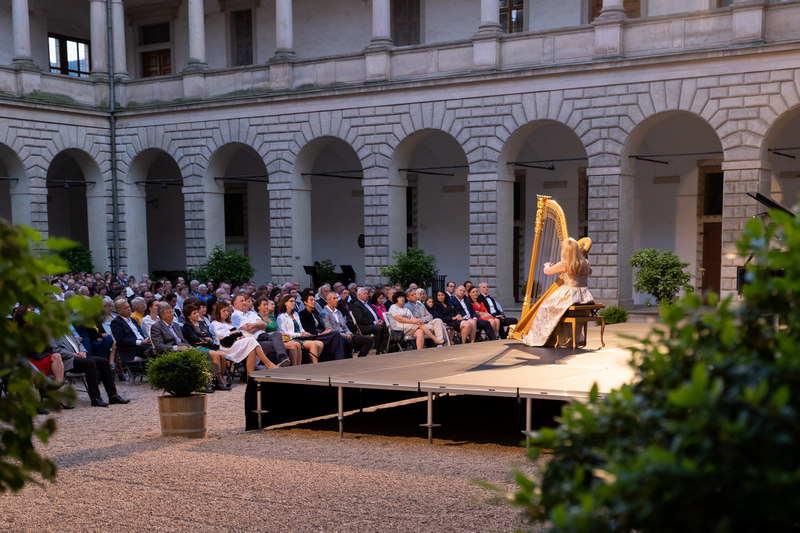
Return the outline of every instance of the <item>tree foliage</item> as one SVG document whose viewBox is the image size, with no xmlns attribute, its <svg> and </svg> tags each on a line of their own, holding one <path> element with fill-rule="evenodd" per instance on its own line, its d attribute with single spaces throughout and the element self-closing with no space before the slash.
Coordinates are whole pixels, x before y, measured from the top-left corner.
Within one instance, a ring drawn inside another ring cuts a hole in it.
<svg viewBox="0 0 800 533">
<path fill-rule="evenodd" d="M 191 277 L 205 282 L 212 281 L 217 287 L 221 281 L 229 281 L 235 285 L 243 283 L 250 280 L 254 274 L 254 270 L 251 264 L 250 258 L 245 256 L 234 250 L 225 250 L 220 246 L 215 246 L 211 253 L 207 262 L 196 270 Z"/>
<path fill-rule="evenodd" d="M 662 251 L 652 248 L 647 248 L 635 252 L 630 259 L 631 266 L 639 268 L 635 275 L 634 289 L 639 292 L 653 295 L 658 303 L 673 303 L 681 289 L 688 292 L 692 289 L 689 283 L 691 276 L 683 270 L 688 266 L 687 262 L 682 262 L 678 256 L 670 251 Z"/>
<path fill-rule="evenodd" d="M 382 268 L 381 274 L 388 279 L 390 284 L 399 284 L 405 288 L 414 283 L 423 288 L 431 287 L 436 280 L 438 275 L 435 258 L 433 255 L 426 255 L 424 251 L 420 249 L 411 247 L 405 252 L 393 252 L 394 264 Z"/>
<path fill-rule="evenodd" d="M 146 369 L 149 383 L 153 389 L 163 390 L 173 397 L 186 397 L 203 390 L 206 384 L 212 380 L 209 362 L 205 352 L 199 349 L 190 349 L 166 353 L 150 361 Z"/>
<path fill-rule="evenodd" d="M 58 255 L 66 261 L 69 272 L 93 272 L 94 268 L 91 251 L 85 246 L 78 244 L 78 245 L 58 251 Z"/>
<path fill-rule="evenodd" d="M 54 482 L 57 467 L 48 459 L 40 455 L 34 447 L 34 436 L 45 443 L 56 429 L 55 419 L 47 418 L 36 422 L 34 418 L 40 409 L 59 410 L 62 402 L 71 401 L 75 395 L 48 389 L 44 375 L 33 370 L 27 359 L 27 354 L 44 352 L 49 340 L 69 332 L 70 318 L 88 323 L 103 308 L 100 298 L 87 299 L 80 297 L 70 299 L 65 304 L 57 303 L 52 296 L 53 287 L 47 283 L 45 276 L 66 272 L 68 268 L 63 260 L 52 252 L 72 247 L 74 243 L 64 239 L 48 239 L 46 246 L 51 252 L 36 254 L 31 248 L 41 248 L 41 235 L 30 228 L 13 226 L 0 218 L 0 315 L 9 315 L 17 303 L 35 307 L 40 313 L 26 312 L 23 327 L 9 319 L 0 320 L 0 377 L 7 385 L 7 394 L 0 398 L 0 493 L 10 490 L 17 491 L 29 482 L 39 482 L 39 477 Z"/>
<path fill-rule="evenodd" d="M 534 458 L 543 449 L 552 449 L 553 459 L 547 463 L 539 484 L 518 474 L 521 489 L 514 498 L 534 521 L 546 521 L 552 531 L 783 531 L 797 528 L 800 518 L 800 378 L 800 219 L 776 212 L 770 213 L 777 222 L 765 229 L 760 220 L 749 220 L 739 249 L 742 256 L 753 254 L 741 303 L 728 298 L 709 312 L 698 295 L 688 294 L 675 305 L 662 307 L 665 328 L 652 330 L 641 349 L 633 349 L 636 380 L 600 400 L 595 387 L 587 404 L 572 403 L 563 409 L 559 427 L 540 431 L 531 440 Z M 783 227 L 783 247 L 770 247 L 779 227 Z"/>
</svg>

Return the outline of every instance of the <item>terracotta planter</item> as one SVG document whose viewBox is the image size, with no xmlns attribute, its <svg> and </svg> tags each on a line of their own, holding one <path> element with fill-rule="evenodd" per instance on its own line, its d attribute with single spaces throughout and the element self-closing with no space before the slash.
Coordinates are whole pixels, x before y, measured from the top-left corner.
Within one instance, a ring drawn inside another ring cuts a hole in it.
<svg viewBox="0 0 800 533">
<path fill-rule="evenodd" d="M 161 424 L 162 436 L 179 436 L 193 438 L 205 438 L 207 429 L 207 396 L 202 394 L 185 397 L 158 396 L 158 402 Z"/>
</svg>

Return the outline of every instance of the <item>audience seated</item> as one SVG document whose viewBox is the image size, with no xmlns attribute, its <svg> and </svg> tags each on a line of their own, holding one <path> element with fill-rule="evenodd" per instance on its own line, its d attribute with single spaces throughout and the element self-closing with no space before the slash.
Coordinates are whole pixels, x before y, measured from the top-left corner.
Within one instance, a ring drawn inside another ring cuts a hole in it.
<svg viewBox="0 0 800 533">
<path fill-rule="evenodd" d="M 507 330 L 510 325 L 516 324 L 519 321 L 515 318 L 506 317 L 500 304 L 489 293 L 488 283 L 482 281 L 479 285 L 479 292 L 478 301 L 483 304 L 489 313 L 491 315 L 500 321 L 499 334 L 500 338 L 503 339 L 507 338 Z"/>
<path fill-rule="evenodd" d="M 477 320 L 478 316 L 466 294 L 465 286 L 461 285 L 455 289 L 455 294 L 451 301 L 454 308 L 464 317 L 468 317 L 475 320 L 477 330 L 483 331 L 489 339 L 494 340 L 498 337 L 495 334 L 494 330 L 489 322 L 485 320 Z M 476 340 L 476 336 L 474 333 L 470 342 Z"/>
<path fill-rule="evenodd" d="M 299 315 L 295 310 L 295 298 L 290 294 L 286 294 L 281 299 L 276 307 L 278 325 L 280 331 L 291 339 L 297 341 L 309 356 L 312 363 L 317 363 L 322 353 L 324 346 L 322 342 L 316 339 L 302 327 L 300 320 Z"/>
<path fill-rule="evenodd" d="M 435 318 L 428 312 L 424 304 L 418 300 L 419 294 L 418 289 L 410 287 L 406 292 L 406 300 L 405 307 L 409 309 L 414 317 L 420 319 L 435 334 L 438 339 L 442 339 L 445 341 L 437 344 L 449 344 L 449 340 L 446 333 L 446 329 L 441 319 Z"/>
<path fill-rule="evenodd" d="M 363 287 L 356 288 L 356 297 L 349 305 L 359 331 L 364 335 L 373 335 L 375 340 L 376 353 L 380 354 L 384 352 L 386 348 L 386 342 L 388 334 L 388 329 L 381 313 L 374 308 L 367 299 L 368 290 Z M 375 294 L 382 298 L 380 293 Z"/>
<path fill-rule="evenodd" d="M 333 332 L 338 332 L 341 336 L 345 346 L 345 355 L 351 357 L 355 348 L 359 350 L 358 357 L 366 357 L 373 345 L 373 341 L 372 337 L 363 335 L 355 335 L 350 331 L 342 314 L 338 307 L 339 300 L 335 292 L 330 292 L 327 298 L 327 304 L 321 316 L 326 330 Z"/>
<path fill-rule="evenodd" d="M 214 378 L 213 388 L 216 390 L 231 390 L 231 384 L 226 382 L 225 374 L 226 364 L 225 359 L 226 355 L 214 341 L 209 332 L 200 326 L 200 305 L 196 304 L 188 303 L 184 305 L 184 312 L 185 322 L 182 328 L 183 335 L 187 343 L 191 346 L 206 351 L 208 355 L 217 368 L 217 373 Z"/>
<path fill-rule="evenodd" d="M 118 316 L 111 321 L 111 329 L 113 337 L 116 343 L 116 354 L 120 361 L 127 362 L 132 362 L 136 357 L 145 358 L 153 355 L 151 340 L 143 332 L 137 323 L 130 318 L 131 312 L 130 304 L 125 299 L 121 299 L 114 303 Z"/>
<path fill-rule="evenodd" d="M 231 322 L 231 317 L 233 310 L 231 304 L 226 301 L 221 301 L 214 307 L 212 327 L 215 335 L 221 346 L 221 350 L 225 352 L 227 359 L 237 363 L 244 361 L 248 374 L 255 369 L 257 359 L 261 361 L 268 370 L 279 366 L 269 360 L 256 339 L 250 334 L 234 327 Z M 225 337 L 234 336 L 234 341 L 229 348 L 225 346 Z"/>
<path fill-rule="evenodd" d="M 405 336 L 414 336 L 417 349 L 420 350 L 424 347 L 425 336 L 429 337 L 435 344 L 440 346 L 444 344 L 445 338 L 438 337 L 426 326 L 421 318 L 414 317 L 410 309 L 404 307 L 406 296 L 402 291 L 398 291 L 393 294 L 392 299 L 393 303 L 389 309 L 388 313 L 397 325 L 397 329 L 402 332 Z"/>
<path fill-rule="evenodd" d="M 448 297 L 446 292 L 440 290 L 435 292 L 434 316 L 440 319 L 448 326 L 459 331 L 462 343 L 470 343 L 475 341 L 477 326 L 477 321 L 456 308 Z"/>
<path fill-rule="evenodd" d="M 304 330 L 315 335 L 316 339 L 322 342 L 324 347 L 320 361 L 344 359 L 345 355 L 345 345 L 341 335 L 337 332 L 333 332 L 326 328 L 320 314 L 316 309 L 317 302 L 312 291 L 304 291 L 305 295 L 304 305 L 306 306 L 298 314 L 302 326 Z M 328 290 L 326 295 L 332 291 Z"/>
<path fill-rule="evenodd" d="M 486 321 L 490 323 L 495 336 L 489 338 L 493 340 L 497 339 L 500 327 L 500 320 L 492 316 L 485 307 L 478 299 L 479 291 L 477 287 L 473 286 L 468 291 L 470 302 L 477 315 L 478 321 Z"/>
<path fill-rule="evenodd" d="M 288 359 L 287 349 L 278 330 L 267 332 L 267 324 L 259 316 L 257 312 L 253 311 L 253 301 L 251 297 L 245 293 L 238 293 L 233 300 L 233 304 L 234 310 L 231 317 L 231 322 L 234 327 L 255 336 L 265 354 L 269 357 L 273 356 L 275 364 L 279 364 Z"/>
</svg>

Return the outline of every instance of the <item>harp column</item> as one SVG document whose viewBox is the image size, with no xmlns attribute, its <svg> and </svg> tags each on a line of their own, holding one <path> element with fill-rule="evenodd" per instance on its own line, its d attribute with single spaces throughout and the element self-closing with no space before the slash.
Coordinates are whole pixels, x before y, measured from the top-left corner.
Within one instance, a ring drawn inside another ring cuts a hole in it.
<svg viewBox="0 0 800 533">
<path fill-rule="evenodd" d="M 508 308 L 514 305 L 513 268 L 516 260 L 513 256 L 513 225 L 514 181 L 502 178 L 497 172 L 471 171 L 468 176 L 470 200 L 470 277 L 476 285 L 483 281 L 487 282 L 503 307 Z"/>
<path fill-rule="evenodd" d="M 606 304 L 632 305 L 632 272 L 629 261 L 633 245 L 634 207 L 634 176 L 631 172 L 619 167 L 591 167 L 591 160 L 587 172 L 589 196 L 588 201 L 588 232 L 593 244 L 589 257 L 593 270 L 589 283 L 590 290 L 596 299 Z"/>
</svg>

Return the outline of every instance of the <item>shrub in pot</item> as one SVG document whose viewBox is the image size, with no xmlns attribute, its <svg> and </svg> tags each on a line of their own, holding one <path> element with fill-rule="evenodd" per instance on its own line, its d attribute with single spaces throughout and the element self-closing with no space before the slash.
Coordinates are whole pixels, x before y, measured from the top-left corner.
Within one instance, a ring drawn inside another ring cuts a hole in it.
<svg viewBox="0 0 800 533">
<path fill-rule="evenodd" d="M 205 437 L 206 431 L 207 396 L 199 393 L 212 378 L 209 361 L 205 352 L 198 349 L 188 349 L 175 352 L 169 352 L 149 362 L 147 366 L 148 380 L 152 388 L 163 390 L 168 394 L 158 397 L 159 411 L 161 420 L 162 436 L 181 436 L 201 438 Z"/>
</svg>

